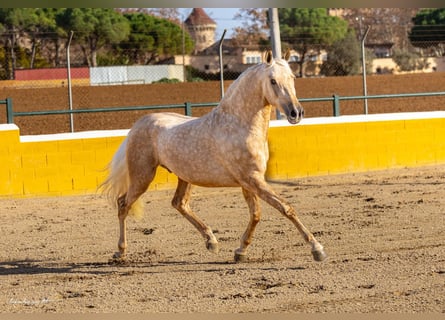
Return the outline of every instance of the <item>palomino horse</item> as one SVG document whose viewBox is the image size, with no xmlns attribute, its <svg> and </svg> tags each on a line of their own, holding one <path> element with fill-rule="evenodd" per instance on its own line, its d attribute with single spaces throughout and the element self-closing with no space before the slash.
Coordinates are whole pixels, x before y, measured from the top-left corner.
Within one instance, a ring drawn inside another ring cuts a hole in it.
<svg viewBox="0 0 445 320">
<path fill-rule="evenodd" d="M 156 113 L 147 115 L 139 119 L 131 129 L 109 165 L 109 176 L 102 186 L 109 197 L 118 207 L 120 230 L 118 249 L 114 257 L 120 259 L 125 258 L 127 248 L 126 231 L 126 217 L 138 208 L 137 201 L 155 177 L 156 168 L 161 165 L 178 176 L 178 185 L 171 204 L 205 237 L 207 250 L 218 253 L 218 242 L 211 229 L 191 210 L 189 203 L 192 184 L 207 187 L 240 187 L 249 208 L 250 218 L 247 228 L 242 236 L 240 247 L 235 250 L 235 261 L 244 261 L 256 226 L 260 219 L 260 198 L 279 211 L 293 223 L 311 248 L 314 259 L 318 261 L 325 260 L 326 256 L 322 246 L 300 221 L 295 211 L 283 198 L 279 197 L 265 181 L 265 173 L 268 156 L 267 134 L 272 106 L 279 107 L 291 124 L 297 124 L 303 116 L 303 110 L 299 103 L 295 93 L 294 76 L 287 62 L 288 54 L 282 59 L 273 59 L 271 51 L 264 54 L 264 62 L 249 68 L 231 85 L 217 107 L 204 116 L 197 118 L 171 113 Z"/>
</svg>

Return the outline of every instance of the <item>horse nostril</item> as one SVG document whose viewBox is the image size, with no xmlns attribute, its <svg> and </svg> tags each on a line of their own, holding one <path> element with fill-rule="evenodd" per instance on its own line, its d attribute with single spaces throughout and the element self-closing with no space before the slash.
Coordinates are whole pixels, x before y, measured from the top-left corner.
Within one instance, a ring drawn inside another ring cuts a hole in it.
<svg viewBox="0 0 445 320">
<path fill-rule="evenodd" d="M 299 111 L 300 114 L 300 118 L 303 118 L 304 116 L 304 109 L 302 108 L 301 107 Z"/>
<path fill-rule="evenodd" d="M 298 114 L 297 113 L 295 110 L 291 110 L 291 113 L 290 114 L 292 118 L 296 118 Z"/>
</svg>

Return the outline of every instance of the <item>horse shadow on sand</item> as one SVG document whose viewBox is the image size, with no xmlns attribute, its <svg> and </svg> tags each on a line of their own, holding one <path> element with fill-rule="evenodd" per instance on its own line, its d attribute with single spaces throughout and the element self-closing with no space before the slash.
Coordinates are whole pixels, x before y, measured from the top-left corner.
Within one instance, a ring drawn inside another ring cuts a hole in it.
<svg viewBox="0 0 445 320">
<path fill-rule="evenodd" d="M 305 270 L 304 266 L 275 266 L 269 263 L 264 264 L 254 261 L 248 262 L 241 264 L 231 261 L 190 262 L 186 261 L 168 261 L 150 262 L 136 261 L 116 262 L 112 260 L 107 261 L 87 262 L 66 262 L 48 261 L 25 259 L 27 260 L 13 260 L 4 262 L 0 262 L 0 277 L 11 275 L 33 275 L 56 274 L 81 274 L 104 275 L 120 273 L 123 275 L 129 275 L 137 273 L 149 273 L 153 274 L 168 273 L 177 273 L 216 272 L 233 272 L 245 270 L 256 270 L 269 271 L 286 269 L 289 270 Z"/>
</svg>

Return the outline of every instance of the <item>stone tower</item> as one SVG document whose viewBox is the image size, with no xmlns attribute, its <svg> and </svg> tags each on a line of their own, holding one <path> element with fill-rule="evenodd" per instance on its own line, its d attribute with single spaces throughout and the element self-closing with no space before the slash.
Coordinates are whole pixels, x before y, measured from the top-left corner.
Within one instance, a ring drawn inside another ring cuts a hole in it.
<svg viewBox="0 0 445 320">
<path fill-rule="evenodd" d="M 197 53 L 203 50 L 212 45 L 215 41 L 215 34 L 217 25 L 215 21 L 208 16 L 205 11 L 201 8 L 194 8 L 191 13 L 185 21 L 186 27 L 195 43 L 195 48 L 194 53 Z"/>
</svg>

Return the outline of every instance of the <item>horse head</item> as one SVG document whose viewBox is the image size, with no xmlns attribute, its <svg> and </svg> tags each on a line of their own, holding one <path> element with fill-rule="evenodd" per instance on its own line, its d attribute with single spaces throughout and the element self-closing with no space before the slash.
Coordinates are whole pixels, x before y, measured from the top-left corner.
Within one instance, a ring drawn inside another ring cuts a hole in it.
<svg viewBox="0 0 445 320">
<path fill-rule="evenodd" d="M 274 59 L 271 51 L 267 51 L 264 56 L 264 64 L 266 72 L 263 83 L 263 91 L 267 103 L 276 107 L 285 114 L 289 123 L 296 124 L 304 117 L 304 111 L 296 96 L 295 86 L 294 82 L 295 76 L 292 71 L 287 62 L 290 56 L 290 51 L 286 52 L 282 59 Z"/>
</svg>

